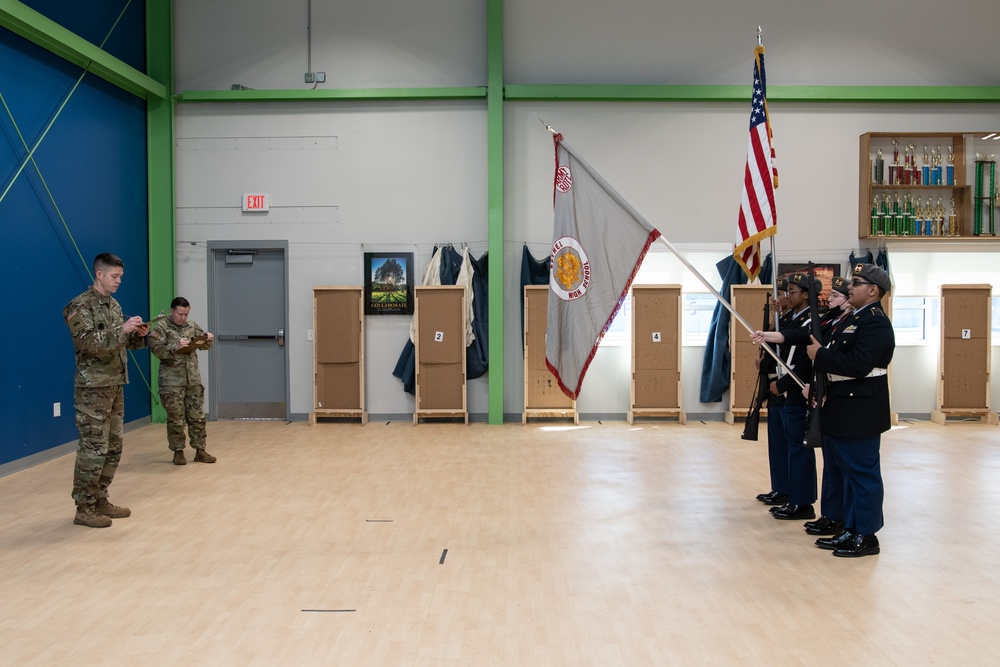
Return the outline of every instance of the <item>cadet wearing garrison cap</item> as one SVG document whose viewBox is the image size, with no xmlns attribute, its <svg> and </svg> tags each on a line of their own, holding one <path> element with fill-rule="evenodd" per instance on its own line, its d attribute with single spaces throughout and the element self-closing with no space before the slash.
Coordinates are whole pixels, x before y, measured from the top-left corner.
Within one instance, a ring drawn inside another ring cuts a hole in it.
<svg viewBox="0 0 1000 667">
<path fill-rule="evenodd" d="M 806 400 L 798 383 L 787 373 L 782 375 L 779 371 L 779 377 L 771 385 L 773 392 L 784 397 L 782 420 L 785 434 L 788 471 L 788 499 L 786 504 L 772 510 L 774 518 L 784 520 L 812 519 L 816 517 L 813 505 L 817 497 L 817 484 L 815 451 L 810 447 L 803 447 L 806 424 Z M 806 353 L 807 332 L 811 321 L 809 311 L 810 288 L 813 279 L 806 273 L 799 272 L 788 275 L 787 298 L 788 306 L 791 316 L 787 323 L 782 323 L 783 332 L 772 332 L 776 337 L 776 342 L 784 342 L 777 347 L 779 355 L 802 383 L 810 382 L 812 372 L 812 363 Z M 799 342 L 791 342 L 797 333 Z"/>
<path fill-rule="evenodd" d="M 882 310 L 880 300 L 891 288 L 890 276 L 882 269 L 872 264 L 858 264 L 853 268 L 848 298 L 853 310 L 825 348 L 815 339 L 807 349 L 816 369 L 827 373 L 828 383 L 825 402 L 821 408 L 824 440 L 829 442 L 834 459 L 844 474 L 844 530 L 830 538 L 818 538 L 816 546 L 833 550 L 835 556 L 855 557 L 879 554 L 880 546 L 875 533 L 884 525 L 883 510 L 884 487 L 880 469 L 880 436 L 891 427 L 887 368 L 892 359 L 895 343 L 891 322 Z"/>
<path fill-rule="evenodd" d="M 840 466 L 835 463 L 829 439 L 824 437 L 822 441 L 823 462 L 820 491 L 820 517 L 813 521 L 808 521 L 803 525 L 806 533 L 817 536 L 835 535 L 843 529 L 844 506 L 844 479 Z M 848 301 L 850 278 L 835 276 L 832 282 L 829 300 L 829 310 L 821 319 L 820 327 L 824 343 L 829 342 L 845 325 L 852 307 Z"/>
</svg>

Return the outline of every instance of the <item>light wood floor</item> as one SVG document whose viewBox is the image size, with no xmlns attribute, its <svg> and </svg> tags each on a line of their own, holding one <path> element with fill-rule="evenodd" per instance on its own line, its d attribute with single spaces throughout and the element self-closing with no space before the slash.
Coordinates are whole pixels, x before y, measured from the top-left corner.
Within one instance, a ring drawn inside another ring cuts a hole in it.
<svg viewBox="0 0 1000 667">
<path fill-rule="evenodd" d="M 739 426 L 697 423 L 548 425 L 333 424 L 210 422 L 209 449 L 220 462 L 173 467 L 162 424 L 127 433 L 125 457 L 113 487 L 112 501 L 132 507 L 133 516 L 102 530 L 74 526 L 70 490 L 72 454 L 0 479 L 0 574 L 0 663 L 14 665 L 116 664 L 137 665 L 997 665 L 1000 636 L 1000 429 L 986 425 L 909 423 L 883 437 L 883 467 L 887 488 L 881 556 L 842 560 L 814 547 L 798 522 L 775 521 L 753 495 L 768 490 L 764 444 L 741 441 Z"/>
</svg>

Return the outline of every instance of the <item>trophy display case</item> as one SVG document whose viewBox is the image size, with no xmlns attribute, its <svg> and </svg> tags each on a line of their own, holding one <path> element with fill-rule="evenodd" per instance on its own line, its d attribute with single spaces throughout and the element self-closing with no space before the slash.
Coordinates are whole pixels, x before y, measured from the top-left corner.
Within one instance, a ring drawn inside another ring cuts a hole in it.
<svg viewBox="0 0 1000 667">
<path fill-rule="evenodd" d="M 887 133 L 869 132 L 860 136 L 859 175 L 859 238 L 891 238 L 895 240 L 995 239 L 1000 231 L 1000 191 L 997 187 L 995 154 L 1000 145 L 1000 133 L 990 132 L 958 133 L 934 132 Z"/>
</svg>

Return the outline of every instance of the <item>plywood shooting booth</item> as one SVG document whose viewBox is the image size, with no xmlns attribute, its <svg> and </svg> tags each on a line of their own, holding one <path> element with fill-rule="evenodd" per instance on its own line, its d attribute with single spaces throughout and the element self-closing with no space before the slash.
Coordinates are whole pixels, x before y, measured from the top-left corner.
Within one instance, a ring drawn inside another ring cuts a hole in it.
<svg viewBox="0 0 1000 667">
<path fill-rule="evenodd" d="M 464 286 L 416 286 L 415 291 L 414 333 L 416 377 L 415 382 L 416 405 L 413 420 L 415 425 L 423 418 L 461 418 L 468 424 L 466 385 L 466 326 L 467 316 Z"/>
<path fill-rule="evenodd" d="M 309 424 L 313 426 L 318 418 L 360 418 L 362 425 L 368 422 L 368 416 L 365 406 L 364 375 L 364 326 L 363 287 L 313 287 L 314 402 L 312 411 L 309 416 Z"/>
<path fill-rule="evenodd" d="M 549 289 L 548 285 L 525 285 L 524 290 L 523 344 L 524 366 L 524 409 L 522 415 L 522 424 L 526 424 L 529 418 L 569 418 L 575 424 L 579 424 L 579 416 L 576 409 L 576 401 L 568 397 L 559 387 L 555 377 L 548 369 L 546 363 L 546 347 L 547 311 Z"/>
<path fill-rule="evenodd" d="M 681 425 L 687 421 L 681 407 L 681 285 L 632 285 L 632 345 L 630 407 L 627 413 L 627 420 L 631 425 L 636 417 L 676 417 Z"/>
<path fill-rule="evenodd" d="M 991 318 L 991 285 L 985 284 L 941 285 L 941 337 L 937 399 L 937 409 L 931 411 L 931 421 L 944 425 L 949 417 L 977 417 L 982 421 L 992 424 L 997 424 L 997 415 L 990 410 Z"/>
<path fill-rule="evenodd" d="M 729 394 L 730 400 L 729 408 L 725 415 L 725 421 L 730 424 L 734 424 L 737 417 L 747 417 L 758 380 L 758 372 L 756 362 L 760 353 L 759 347 L 753 343 L 749 332 L 732 316 L 730 322 L 731 373 Z M 759 328 L 763 323 L 763 314 L 768 294 L 772 293 L 772 285 L 734 285 L 731 289 L 731 306 L 752 327 Z M 762 409 L 761 415 L 766 417 L 766 409 Z"/>
</svg>

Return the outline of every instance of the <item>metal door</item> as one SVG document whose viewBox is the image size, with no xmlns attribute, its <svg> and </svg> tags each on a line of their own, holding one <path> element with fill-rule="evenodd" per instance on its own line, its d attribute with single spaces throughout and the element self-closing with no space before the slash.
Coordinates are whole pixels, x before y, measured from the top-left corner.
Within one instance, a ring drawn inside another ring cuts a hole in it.
<svg viewBox="0 0 1000 667">
<path fill-rule="evenodd" d="M 209 242 L 209 284 L 210 330 L 216 335 L 211 360 L 209 415 L 211 419 L 234 420 L 288 420 L 288 367 L 285 334 L 287 326 L 287 242 Z"/>
</svg>

